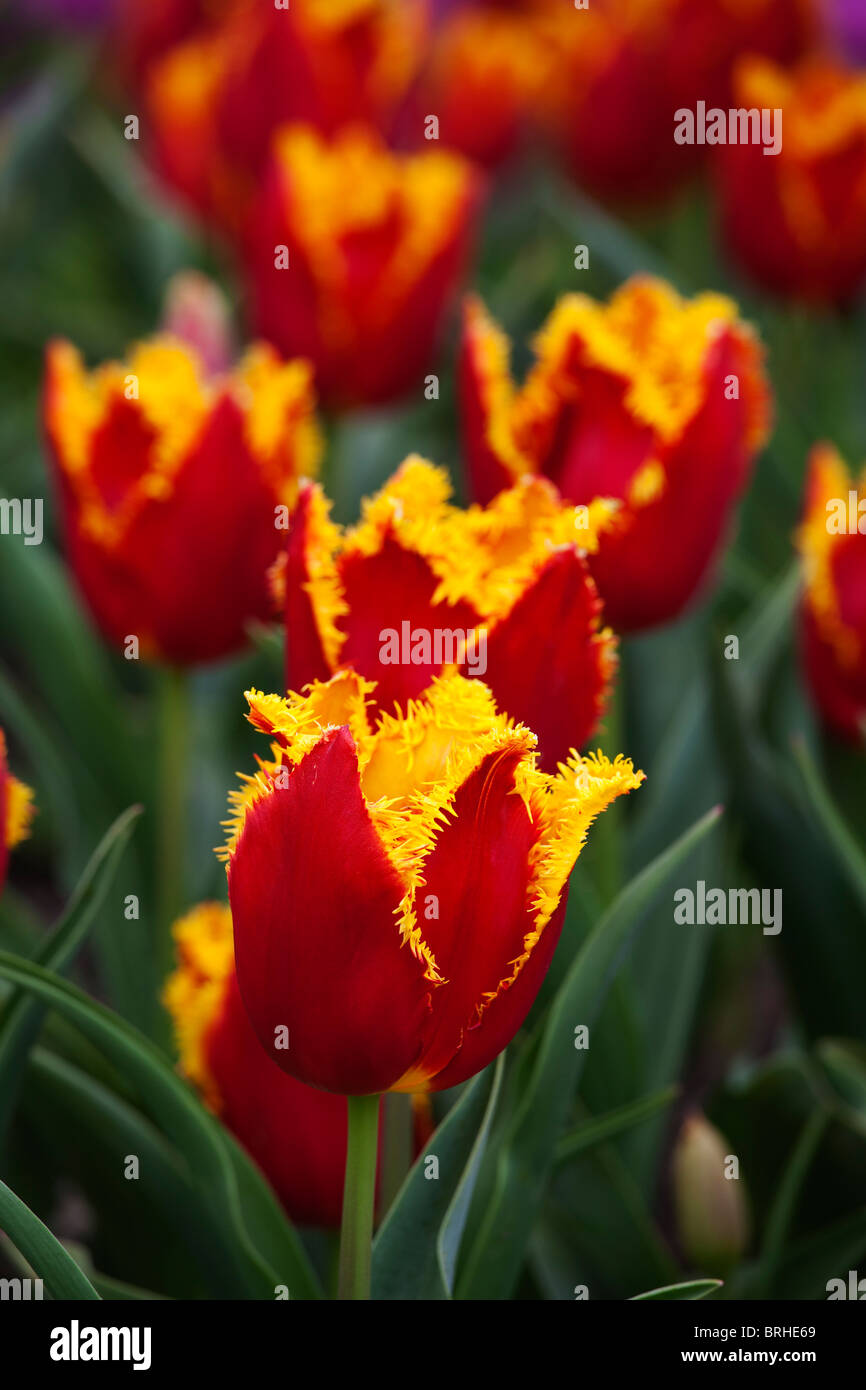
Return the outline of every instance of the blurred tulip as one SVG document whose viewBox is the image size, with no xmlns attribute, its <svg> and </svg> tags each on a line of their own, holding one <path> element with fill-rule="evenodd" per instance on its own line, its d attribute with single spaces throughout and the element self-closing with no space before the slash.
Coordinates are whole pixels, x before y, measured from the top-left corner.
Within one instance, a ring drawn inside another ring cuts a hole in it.
<svg viewBox="0 0 866 1390">
<path fill-rule="evenodd" d="M 456 675 L 439 678 L 404 714 L 385 715 L 372 728 L 365 707 L 370 684 L 350 671 L 286 699 L 249 691 L 250 722 L 273 738 L 272 754 L 233 796 L 226 857 L 240 991 L 259 1040 L 279 1065 L 299 1080 L 340 1094 L 369 1095 L 384 1091 L 434 1091 L 457 1085 L 485 1067 L 509 1042 L 526 1017 L 548 967 L 561 929 L 569 874 L 597 814 L 644 779 L 627 760 L 572 756 L 555 778 L 535 769 L 533 733 L 499 715 L 485 685 Z"/>
<path fill-rule="evenodd" d="M 804 569 L 804 589 L 801 610 L 801 648 L 806 677 L 815 700 L 826 722 L 840 734 L 860 744 L 866 743 L 866 470 L 857 482 L 836 451 L 826 444 L 814 448 L 810 461 L 803 521 L 797 536 Z"/>
<path fill-rule="evenodd" d="M 287 127 L 275 139 L 272 162 L 250 220 L 246 240 L 246 261 L 254 329 L 289 355 L 303 355 L 315 363 L 317 391 L 328 404 L 339 407 L 391 401 L 419 382 L 434 352 L 444 316 L 466 260 L 479 190 L 471 167 L 456 155 L 434 151 L 403 157 L 390 153 L 370 131 L 358 127 L 345 131 L 329 144 L 307 127 Z"/>
<path fill-rule="evenodd" d="M 716 167 L 724 235 L 730 250 L 757 282 L 777 293 L 815 301 L 841 302 L 851 298 L 866 276 L 866 75 L 850 72 L 830 60 L 813 60 L 788 73 L 760 59 L 744 59 L 736 71 L 735 99 L 738 106 L 781 110 L 783 137 L 780 153 L 767 158 L 759 144 L 732 144 L 718 148 Z"/>
<path fill-rule="evenodd" d="M 540 473 L 551 479 L 570 503 L 586 505 L 599 496 L 620 500 L 615 524 L 602 530 L 589 562 L 609 621 L 619 631 L 644 628 L 677 617 L 703 583 L 768 426 L 769 394 L 760 345 L 730 300 L 710 293 L 685 301 L 663 282 L 638 276 L 621 287 L 606 306 L 579 294 L 562 297 L 534 341 L 536 360 L 521 388 L 510 380 L 508 341 L 477 299 L 467 304 L 460 375 L 464 449 L 473 494 L 483 502 L 525 473 Z"/>
<path fill-rule="evenodd" d="M 355 121 L 388 132 L 416 71 L 424 49 L 425 6 L 418 0 L 395 4 L 388 0 L 292 0 L 291 6 L 278 8 L 272 3 L 235 3 L 222 24 L 194 34 L 152 67 L 148 84 L 148 102 L 155 143 L 155 161 L 164 178 L 203 215 L 237 230 L 265 168 L 276 129 L 287 122 L 303 122 L 328 135 Z"/>
<path fill-rule="evenodd" d="M 674 143 L 675 111 L 704 99 L 708 106 L 729 106 L 732 67 L 738 55 L 749 52 L 765 54 L 785 64 L 797 60 L 814 39 L 817 27 L 815 0 L 654 0 L 595 0 L 584 10 L 559 6 L 551 30 L 558 55 L 558 79 L 547 86 L 547 106 L 574 179 L 591 192 L 613 202 L 652 201 L 665 197 L 691 175 L 707 153 L 706 147 Z"/>
<path fill-rule="evenodd" d="M 678 1137 L 672 1160 L 677 1233 L 680 1245 L 690 1266 L 708 1274 L 725 1274 L 738 1260 L 748 1247 L 750 1226 L 748 1205 L 740 1178 L 725 1175 L 730 1159 L 727 1142 L 718 1130 L 698 1111 L 686 1118 Z"/>
<path fill-rule="evenodd" d="M 33 795 L 32 790 L 12 775 L 8 767 L 5 735 L 0 728 L 0 890 L 4 884 L 7 871 L 9 852 L 28 835 L 30 823 L 34 814 Z"/>
<path fill-rule="evenodd" d="M 174 338 L 156 337 L 136 346 L 127 363 L 109 362 L 88 374 L 75 347 L 60 340 L 48 345 L 44 394 L 45 423 L 58 483 L 68 561 L 105 638 L 119 646 L 135 635 L 141 657 L 183 665 L 220 658 L 244 646 L 246 622 L 270 614 L 266 572 L 278 552 L 285 509 L 296 497 L 298 477 L 316 472 L 319 446 L 309 365 L 301 362 L 281 363 L 270 347 L 253 347 L 232 372 L 208 379 L 196 353 Z"/>
<path fill-rule="evenodd" d="M 551 71 L 552 53 L 537 7 L 529 1 L 508 6 L 489 4 L 463 6 L 445 18 L 432 44 L 429 64 L 419 94 L 422 122 L 428 114 L 438 118 L 438 138 L 449 147 L 488 167 L 500 163 L 515 152 L 534 113 Z"/>
<path fill-rule="evenodd" d="M 449 503 L 451 489 L 446 474 L 423 460 L 410 458 L 377 496 L 365 502 L 362 523 L 344 533 L 330 522 L 328 500 L 317 485 L 304 486 L 291 523 L 286 553 L 274 568 L 274 592 L 285 617 L 287 640 L 287 689 L 298 689 L 347 665 L 376 686 L 375 702 L 379 712 L 408 707 L 447 668 L 483 678 L 500 708 L 538 734 L 541 765 L 550 772 L 595 733 L 616 665 L 616 639 L 601 623 L 601 605 L 585 556 L 598 547 L 598 534 L 610 520 L 613 508 L 600 501 L 581 511 L 563 505 L 554 487 L 545 480 L 526 478 L 498 496 L 487 509 L 460 510 Z"/>
<path fill-rule="evenodd" d="M 317 1226 L 338 1227 L 340 1222 L 347 1137 L 347 1108 L 345 1099 L 301 1084 L 272 1062 L 260 1046 L 241 1002 L 234 969 L 231 914 L 228 906 L 211 901 L 195 908 L 175 924 L 173 931 L 178 953 L 178 966 L 166 983 L 163 999 L 174 1024 L 181 1067 L 209 1105 L 259 1165 L 294 1221 Z"/>
</svg>

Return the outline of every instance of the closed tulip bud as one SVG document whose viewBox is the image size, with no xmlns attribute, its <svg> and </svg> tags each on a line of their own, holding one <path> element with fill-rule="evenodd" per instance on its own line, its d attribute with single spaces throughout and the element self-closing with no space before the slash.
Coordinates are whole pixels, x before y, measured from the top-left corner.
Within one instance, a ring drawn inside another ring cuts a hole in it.
<svg viewBox="0 0 866 1390">
<path fill-rule="evenodd" d="M 587 505 L 600 496 L 619 502 L 614 525 L 603 529 L 589 561 L 609 622 L 618 630 L 642 629 L 675 618 L 701 588 L 720 547 L 734 506 L 768 428 L 769 394 L 760 345 L 729 299 L 711 293 L 685 301 L 663 282 L 638 276 L 618 290 L 607 305 L 578 294 L 561 298 L 534 341 L 536 360 L 521 387 L 510 379 L 508 340 L 476 299 L 466 309 L 460 378 L 464 449 L 472 492 L 482 502 L 526 473 L 546 475 L 571 504 Z"/>
<path fill-rule="evenodd" d="M 258 1164 L 294 1221 L 304 1224 L 337 1228 L 340 1222 L 347 1137 L 347 1109 L 345 1099 L 301 1084 L 279 1067 L 262 1051 L 239 996 L 234 966 L 231 913 L 228 906 L 211 901 L 195 908 L 175 924 L 173 931 L 178 953 L 178 966 L 165 985 L 164 1001 L 173 1021 L 181 1068 L 206 1102 Z"/>
<path fill-rule="evenodd" d="M 309 366 L 301 362 L 282 363 L 269 347 L 252 348 L 232 372 L 208 378 L 196 353 L 175 338 L 157 337 L 136 346 L 126 363 L 110 362 L 88 373 L 73 345 L 58 340 L 48 347 L 44 396 L 45 423 L 58 485 L 67 558 L 94 617 L 107 639 L 119 647 L 136 636 L 140 656 L 182 665 L 218 659 L 243 647 L 248 620 L 265 620 L 270 610 L 266 574 L 280 547 L 280 516 L 296 498 L 298 478 L 316 471 L 320 449 Z"/>
<path fill-rule="evenodd" d="M 356 122 L 389 133 L 425 50 L 426 14 L 422 0 L 355 0 L 350 4 L 335 4 L 333 0 L 292 0 L 291 5 L 235 3 L 218 24 L 199 28 L 153 65 L 147 80 L 148 109 L 154 137 L 153 156 L 160 173 L 200 214 L 233 232 L 239 229 L 265 167 L 275 131 L 286 122 L 303 122 L 328 135 Z"/>
<path fill-rule="evenodd" d="M 288 354 L 304 355 L 315 365 L 317 391 L 328 404 L 338 407 L 391 401 L 417 384 L 433 355 L 445 314 L 464 268 L 478 197 L 478 181 L 470 166 L 460 156 L 435 149 L 409 156 L 390 153 L 372 130 L 354 126 L 327 142 L 311 128 L 294 126 L 282 129 L 274 139 L 272 158 L 248 224 L 245 242 L 247 279 L 255 330 Z"/>
<path fill-rule="evenodd" d="M 808 684 L 823 718 L 839 735 L 861 745 L 866 743 L 866 471 L 857 482 L 837 452 L 828 445 L 816 446 L 810 460 L 803 521 L 797 537 L 803 565 L 803 593 L 800 612 L 801 654 Z"/>
<path fill-rule="evenodd" d="M 8 767 L 5 735 L 0 728 L 0 890 L 5 882 L 10 851 L 27 836 L 34 811 L 32 790 L 12 775 Z"/>
<path fill-rule="evenodd" d="M 287 688 L 298 689 L 347 665 L 374 683 L 377 709 L 390 712 L 423 694 L 433 678 L 452 668 L 486 681 L 500 709 L 532 728 L 538 737 L 541 766 L 550 771 L 595 734 L 616 666 L 616 642 L 601 620 L 601 603 L 587 562 L 616 509 L 601 500 L 582 510 L 564 505 L 552 484 L 541 478 L 525 478 L 501 494 L 486 508 L 463 510 L 451 505 L 447 474 L 418 458 L 409 458 L 379 494 L 365 503 L 361 524 L 344 532 L 330 522 L 327 501 L 318 485 L 305 486 L 291 522 L 286 552 L 273 571 L 275 597 L 286 618 Z"/>
<path fill-rule="evenodd" d="M 440 1090 L 460 1083 L 484 1068 L 509 1042 L 526 1017 L 548 967 L 561 929 L 568 877 L 596 815 L 643 780 L 627 760 L 572 756 L 554 777 L 536 770 L 533 733 L 499 714 L 485 685 L 456 675 L 438 678 L 421 699 L 373 724 L 365 704 L 372 687 L 351 671 L 286 698 L 249 691 L 250 722 L 272 739 L 271 755 L 232 797 L 226 854 L 239 988 L 252 1024 L 267 1053 L 296 1080 L 346 1095 Z"/>
<path fill-rule="evenodd" d="M 707 1273 L 722 1274 L 737 1262 L 748 1246 L 750 1226 L 748 1206 L 735 1156 L 729 1153 L 727 1142 L 718 1130 L 698 1111 L 686 1119 L 679 1134 L 672 1160 L 676 1228 L 680 1246 L 691 1267 Z"/>
<path fill-rule="evenodd" d="M 743 59 L 737 69 L 734 95 L 737 106 L 781 111 L 780 149 L 766 158 L 761 143 L 732 143 L 719 150 L 716 168 L 724 236 L 733 255 L 758 283 L 780 294 L 818 302 L 839 303 L 852 298 L 866 274 L 866 77 L 827 59 L 811 59 L 790 73 L 758 58 Z"/>
</svg>

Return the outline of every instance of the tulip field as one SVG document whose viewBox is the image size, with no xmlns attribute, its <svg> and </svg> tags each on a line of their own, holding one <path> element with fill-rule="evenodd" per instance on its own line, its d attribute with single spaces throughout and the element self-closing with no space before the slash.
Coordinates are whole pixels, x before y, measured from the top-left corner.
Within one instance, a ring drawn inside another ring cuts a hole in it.
<svg viewBox="0 0 866 1390">
<path fill-rule="evenodd" d="M 0 1330 L 18 1302 L 91 1302 L 73 1324 L 55 1307 L 36 1362 L 122 1360 L 160 1372 L 159 1320 L 181 1301 L 217 1326 L 213 1304 L 356 1301 L 573 1302 L 569 1329 L 669 1329 L 669 1365 L 723 1344 L 724 1360 L 828 1362 L 814 1304 L 866 1299 L 866 238 L 866 2 L 842 0 L 10 0 L 0 14 Z M 692 1303 L 689 1314 L 634 1309 L 631 1302 Z"/>
</svg>

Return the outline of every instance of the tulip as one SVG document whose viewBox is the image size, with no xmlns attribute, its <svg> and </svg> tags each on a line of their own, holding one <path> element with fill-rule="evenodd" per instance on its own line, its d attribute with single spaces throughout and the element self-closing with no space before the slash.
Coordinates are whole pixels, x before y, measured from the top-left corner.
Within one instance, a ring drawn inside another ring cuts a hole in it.
<svg viewBox="0 0 866 1390">
<path fill-rule="evenodd" d="M 817 25 L 814 0 L 705 0 L 594 0 L 584 11 L 562 6 L 550 27 L 557 58 L 558 78 L 547 86 L 549 117 L 573 177 L 593 194 L 613 202 L 653 202 L 667 196 L 693 174 L 707 154 L 706 147 L 674 143 L 675 112 L 704 99 L 709 107 L 730 105 L 731 69 L 738 55 L 749 52 L 767 55 L 785 64 L 797 60 L 814 40 Z"/>
<path fill-rule="evenodd" d="M 389 132 L 418 66 L 424 49 L 425 11 L 419 0 L 359 0 L 338 6 L 333 0 L 292 0 L 291 6 L 234 3 L 219 24 L 194 30 L 186 41 L 169 50 L 148 74 L 147 97 L 156 163 L 165 180 L 202 214 L 235 231 L 265 168 L 275 131 L 286 122 L 304 122 L 329 135 L 356 121 Z"/>
<path fill-rule="evenodd" d="M 807 681 L 818 707 L 829 726 L 844 738 L 863 745 L 866 741 L 866 471 L 858 484 L 837 452 L 826 444 L 814 448 L 810 461 L 803 521 L 797 536 L 805 575 L 800 617 L 802 660 Z"/>
<path fill-rule="evenodd" d="M 686 1117 L 678 1137 L 672 1159 L 674 1198 L 678 1239 L 687 1260 L 692 1267 L 723 1276 L 741 1257 L 748 1245 L 750 1230 L 749 1209 L 740 1178 L 728 1174 L 730 1155 L 725 1137 L 698 1111 Z"/>
<path fill-rule="evenodd" d="M 429 113 L 438 119 L 438 137 L 443 143 L 485 166 L 497 165 L 516 152 L 550 75 L 552 59 L 543 19 L 531 4 L 504 8 L 489 4 L 464 7 L 445 18 L 433 44 L 429 67 L 420 90 L 421 120 Z"/>
<path fill-rule="evenodd" d="M 136 346 L 126 364 L 111 362 L 88 374 L 74 346 L 59 340 L 48 347 L 45 389 L 45 422 L 57 478 L 68 559 L 93 615 L 108 641 L 119 646 L 138 638 L 137 655 L 181 666 L 218 659 L 244 646 L 246 623 L 269 615 L 266 573 L 280 546 L 279 524 L 296 494 L 298 477 L 316 471 L 319 447 L 309 366 L 300 362 L 281 363 L 269 347 L 252 348 L 233 371 L 208 379 L 196 353 L 174 338 L 157 337 Z"/>
<path fill-rule="evenodd" d="M 317 1226 L 339 1227 L 347 1136 L 347 1108 L 345 1099 L 301 1084 L 276 1065 L 261 1048 L 241 1002 L 234 966 L 231 913 L 227 905 L 209 901 L 195 908 L 174 924 L 173 933 L 178 955 L 178 966 L 165 984 L 163 999 L 173 1021 L 181 1068 L 209 1106 L 259 1165 L 295 1222 Z"/>
<path fill-rule="evenodd" d="M 732 254 L 758 283 L 777 293 L 811 301 L 837 303 L 851 299 L 866 275 L 866 75 L 849 71 L 831 60 L 811 60 L 789 73 L 764 60 L 744 59 L 736 69 L 735 104 L 781 111 L 783 136 L 780 153 L 766 158 L 759 144 L 731 144 L 719 148 L 716 169 L 724 236 Z"/>
<path fill-rule="evenodd" d="M 258 1039 L 278 1064 L 297 1080 L 340 1094 L 366 1096 L 386 1091 L 435 1091 L 456 1085 L 487 1066 L 519 1029 L 547 970 L 561 928 L 568 877 L 596 814 L 644 779 L 626 760 L 573 754 L 554 777 L 536 770 L 533 733 L 498 713 L 486 685 L 455 674 L 435 679 L 421 700 L 372 724 L 365 704 L 372 684 L 347 670 L 286 698 L 249 691 L 250 723 L 272 738 L 271 754 L 232 796 L 226 851 L 239 987 Z"/>
<path fill-rule="evenodd" d="M 390 153 L 370 129 L 350 128 L 328 143 L 310 127 L 285 127 L 275 138 L 271 163 L 247 227 L 246 264 L 255 330 L 290 355 L 303 355 L 315 363 L 317 391 L 328 404 L 339 407 L 389 401 L 407 392 L 421 377 L 434 352 L 444 315 L 465 262 L 478 194 L 477 178 L 460 156 L 435 150 L 406 157 Z"/>
<path fill-rule="evenodd" d="M 450 504 L 447 474 L 414 456 L 407 461 L 378 495 L 365 503 L 362 523 L 344 533 L 329 520 L 329 504 L 318 485 L 305 485 L 291 521 L 286 552 L 273 570 L 274 593 L 285 616 L 287 639 L 286 686 L 296 690 L 347 665 L 375 685 L 376 709 L 391 712 L 423 694 L 434 678 L 450 667 L 486 680 L 500 708 L 538 733 L 541 766 L 550 771 L 595 733 L 616 665 L 616 640 L 601 622 L 601 605 L 587 562 L 614 510 L 602 501 L 582 510 L 563 505 L 553 485 L 541 478 L 524 478 L 486 507 L 463 511 Z"/>
<path fill-rule="evenodd" d="M 33 795 L 31 789 L 12 775 L 8 767 L 5 735 L 0 728 L 0 889 L 5 881 L 7 871 L 9 852 L 28 835 L 30 823 L 34 814 Z"/>
<path fill-rule="evenodd" d="M 476 299 L 467 305 L 460 372 L 464 449 L 472 492 L 482 502 L 526 473 L 546 475 L 572 504 L 586 505 L 599 496 L 619 501 L 616 524 L 603 530 L 589 562 L 612 626 L 621 631 L 645 628 L 677 616 L 704 582 L 754 458 L 767 434 L 770 398 L 759 343 L 727 298 L 708 293 L 686 302 L 663 282 L 639 276 L 622 286 L 605 306 L 579 294 L 561 298 L 534 342 L 536 360 L 521 388 L 510 380 L 508 341 Z"/>
</svg>

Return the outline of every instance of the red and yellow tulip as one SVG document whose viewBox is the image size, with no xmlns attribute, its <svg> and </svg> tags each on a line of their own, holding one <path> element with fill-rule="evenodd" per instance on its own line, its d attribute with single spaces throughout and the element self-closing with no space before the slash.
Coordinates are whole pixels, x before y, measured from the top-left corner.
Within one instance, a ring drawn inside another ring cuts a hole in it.
<svg viewBox="0 0 866 1390">
<path fill-rule="evenodd" d="M 505 6 L 493 3 L 460 7 L 445 17 L 436 35 L 420 92 L 420 112 L 414 119 L 421 125 L 427 112 L 438 118 L 438 137 L 443 143 L 485 166 L 497 165 L 515 152 L 532 121 L 552 72 L 553 54 L 546 30 L 546 19 L 536 6 L 529 1 Z"/>
<path fill-rule="evenodd" d="M 372 685 L 351 671 L 286 698 L 249 691 L 250 722 L 272 738 L 271 755 L 232 797 L 226 858 L 240 992 L 259 1040 L 278 1064 L 299 1081 L 345 1095 L 441 1090 L 463 1081 L 485 1067 L 509 1042 L 526 1016 L 549 965 L 561 928 L 568 877 L 596 815 L 643 780 L 628 760 L 572 756 L 554 777 L 536 769 L 534 734 L 497 712 L 490 692 L 481 682 L 454 675 L 439 678 L 408 710 L 371 721 L 366 705 Z"/>
<path fill-rule="evenodd" d="M 616 642 L 602 623 L 601 605 L 587 560 L 614 513 L 613 505 L 598 501 L 583 509 L 566 506 L 546 479 L 526 477 L 501 494 L 486 508 L 459 509 L 450 503 L 450 485 L 445 472 L 416 457 L 408 459 L 379 494 L 365 502 L 361 524 L 344 532 L 329 520 L 329 504 L 318 485 L 305 486 L 292 519 L 286 552 L 273 570 L 274 594 L 286 618 L 287 688 L 298 689 L 347 665 L 375 685 L 375 704 L 381 713 L 421 696 L 433 678 L 452 668 L 485 679 L 499 707 L 537 733 L 541 766 L 550 771 L 595 734 L 616 665 Z"/>
<path fill-rule="evenodd" d="M 59 340 L 48 347 L 44 396 L 45 425 L 57 476 L 68 560 L 94 616 L 107 639 L 118 646 L 137 636 L 140 656 L 183 665 L 220 658 L 244 645 L 246 622 L 270 614 L 266 570 L 279 552 L 283 512 L 296 498 L 298 477 L 316 472 L 320 448 L 309 365 L 299 362 L 282 363 L 269 347 L 252 348 L 233 371 L 208 378 L 196 353 L 177 339 L 158 337 L 137 345 L 125 363 L 110 362 L 89 373 L 73 345 Z"/>
<path fill-rule="evenodd" d="M 315 364 L 317 391 L 327 403 L 340 407 L 392 400 L 411 389 L 421 378 L 433 355 L 444 317 L 466 261 L 479 191 L 478 181 L 470 166 L 458 155 L 434 150 L 407 156 L 390 153 L 371 130 L 354 126 L 328 142 L 310 127 L 283 128 L 275 138 L 271 163 L 247 226 L 246 265 L 252 318 L 256 331 L 289 355 L 303 355 Z"/>
<path fill-rule="evenodd" d="M 234 965 L 231 913 L 227 905 L 211 902 L 199 905 L 176 923 L 173 930 L 179 962 L 166 984 L 163 997 L 174 1024 L 181 1068 L 211 1108 L 257 1162 L 293 1219 L 303 1224 L 336 1227 L 340 1222 L 347 1137 L 346 1100 L 301 1084 L 274 1063 L 262 1050 L 248 1019 L 238 991 Z"/>
<path fill-rule="evenodd" d="M 580 294 L 562 297 L 534 341 L 536 360 L 521 387 L 510 379 L 508 341 L 477 299 L 467 304 L 460 374 L 464 449 L 473 495 L 485 501 L 526 473 L 546 475 L 572 504 L 588 505 L 599 496 L 620 502 L 614 526 L 603 529 L 589 563 L 604 602 L 605 614 L 616 630 L 640 629 L 675 617 L 701 586 L 724 534 L 734 504 L 768 429 L 769 393 L 759 343 L 730 300 L 710 293 L 685 301 L 662 281 L 638 276 L 621 287 L 606 306 Z"/>
<path fill-rule="evenodd" d="M 732 66 L 740 53 L 764 54 L 784 64 L 795 61 L 816 37 L 817 21 L 815 0 L 594 0 L 584 9 L 551 5 L 551 33 L 557 55 L 554 80 L 546 88 L 550 120 L 574 178 L 592 193 L 612 202 L 652 202 L 664 197 L 691 176 L 708 153 L 706 147 L 674 143 L 675 112 L 703 100 L 709 107 L 730 105 Z"/>
<path fill-rule="evenodd" d="M 276 129 L 288 122 L 304 121 L 322 133 L 333 134 L 349 123 L 362 123 L 387 133 L 417 69 L 424 50 L 425 6 L 417 0 L 292 0 L 291 6 L 277 7 L 272 3 L 235 3 L 221 24 L 197 32 L 169 52 L 150 71 L 147 102 L 154 132 L 154 159 L 164 178 L 204 216 L 236 230 L 263 173 Z"/>
<path fill-rule="evenodd" d="M 716 168 L 724 236 L 733 255 L 759 283 L 778 293 L 815 301 L 838 302 L 849 300 L 866 277 L 866 74 L 847 70 L 831 60 L 814 59 L 789 72 L 757 58 L 747 58 L 737 67 L 734 96 L 738 106 L 781 110 L 783 135 L 780 153 L 766 158 L 759 144 L 731 144 L 718 151 Z"/>
<path fill-rule="evenodd" d="M 0 890 L 5 880 L 7 871 L 9 852 L 27 836 L 34 811 L 33 794 L 30 788 L 13 776 L 8 767 L 5 735 L 0 728 Z"/>
<path fill-rule="evenodd" d="M 804 586 L 801 610 L 801 648 L 806 677 L 815 700 L 825 720 L 838 734 L 862 745 L 866 742 L 866 470 L 857 481 L 837 452 L 828 445 L 820 445 L 812 452 L 807 483 L 804 517 L 797 537 L 804 570 Z"/>
</svg>

